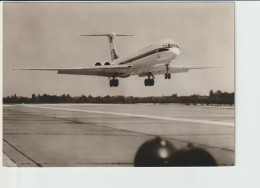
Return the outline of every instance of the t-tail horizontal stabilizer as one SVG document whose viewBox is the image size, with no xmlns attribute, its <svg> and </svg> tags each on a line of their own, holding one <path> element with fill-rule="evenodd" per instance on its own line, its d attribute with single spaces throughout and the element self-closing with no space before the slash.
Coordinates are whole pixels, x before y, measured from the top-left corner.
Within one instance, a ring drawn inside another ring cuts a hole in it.
<svg viewBox="0 0 260 188">
<path fill-rule="evenodd" d="M 110 50 L 111 56 L 112 61 L 118 58 L 119 56 L 116 49 L 114 41 L 114 37 L 117 36 L 133 36 L 135 35 L 123 34 L 119 34 L 112 32 L 114 33 L 106 34 L 102 34 L 86 35 L 80 35 L 83 36 L 107 36 L 109 39 Z"/>
</svg>

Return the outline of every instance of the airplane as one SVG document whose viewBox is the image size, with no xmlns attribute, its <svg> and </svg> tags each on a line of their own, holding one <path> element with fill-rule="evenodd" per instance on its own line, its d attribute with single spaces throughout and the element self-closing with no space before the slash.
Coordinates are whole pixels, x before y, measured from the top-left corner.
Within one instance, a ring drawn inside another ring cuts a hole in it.
<svg viewBox="0 0 260 188">
<path fill-rule="evenodd" d="M 58 74 L 83 75 L 87 75 L 108 77 L 110 79 L 109 83 L 110 87 L 117 87 L 119 84 L 119 80 L 116 78 L 125 78 L 129 77 L 133 75 L 137 75 L 140 77 L 149 77 L 144 80 L 144 86 L 153 86 L 154 84 L 155 75 L 159 75 L 164 74 L 165 79 L 171 79 L 171 74 L 187 72 L 192 69 L 197 69 L 216 68 L 218 67 L 198 66 L 189 67 L 179 66 L 172 66 L 178 59 L 181 53 L 181 48 L 176 42 L 171 39 L 165 39 L 158 42 L 150 45 L 138 51 L 127 56 L 120 57 L 117 52 L 116 47 L 114 42 L 114 38 L 117 37 L 133 36 L 135 35 L 123 34 L 117 34 L 113 32 L 109 34 L 82 35 L 80 36 L 108 37 L 109 41 L 110 50 L 111 56 L 111 61 L 106 61 L 105 63 L 97 62 L 92 66 L 89 66 L 77 68 L 35 68 L 13 69 L 16 70 L 32 70 L 53 71 L 57 71 Z"/>
</svg>

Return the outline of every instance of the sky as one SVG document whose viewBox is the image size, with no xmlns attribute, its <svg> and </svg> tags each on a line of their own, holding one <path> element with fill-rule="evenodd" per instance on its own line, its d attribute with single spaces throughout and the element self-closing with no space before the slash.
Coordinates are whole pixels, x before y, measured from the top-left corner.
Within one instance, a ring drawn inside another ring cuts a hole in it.
<svg viewBox="0 0 260 188">
<path fill-rule="evenodd" d="M 28 96 L 42 94 L 56 95 L 69 94 L 73 96 L 89 95 L 96 96 L 116 95 L 135 96 L 166 96 L 175 94 L 179 96 L 197 94 L 208 96 L 210 89 L 230 92 L 234 92 L 234 3 L 178 3 L 174 2 L 156 3 L 78 3 L 43 3 L 4 3 L 3 8 L 3 97 L 15 94 L 19 96 Z M 109 49 L 108 39 L 104 37 L 80 37 L 84 34 L 99 34 L 112 32 L 135 35 L 130 37 L 119 37 L 114 39 L 120 56 L 127 55 L 162 39 L 174 39 L 180 46 L 182 51 L 179 59 L 175 65 L 182 66 L 216 66 L 224 68 L 200 70 L 192 70 L 187 73 L 173 74 L 171 80 L 165 80 L 163 75 L 156 75 L 154 87 L 144 87 L 144 77 L 133 76 L 128 78 L 119 78 L 119 87 L 109 87 L 109 79 L 104 77 L 69 75 L 60 75 L 52 71 L 16 71 L 12 68 L 32 68 L 81 67 L 93 65 L 97 62 L 105 62 L 111 59 Z"/>
</svg>

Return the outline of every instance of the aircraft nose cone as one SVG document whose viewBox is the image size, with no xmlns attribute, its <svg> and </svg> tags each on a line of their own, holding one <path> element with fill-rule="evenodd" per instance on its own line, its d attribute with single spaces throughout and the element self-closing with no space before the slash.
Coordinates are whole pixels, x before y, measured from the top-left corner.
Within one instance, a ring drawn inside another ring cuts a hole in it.
<svg viewBox="0 0 260 188">
<path fill-rule="evenodd" d="M 180 52 L 180 48 L 172 48 L 171 50 L 175 56 L 176 56 L 180 55 L 181 51 Z"/>
<path fill-rule="evenodd" d="M 180 48 L 171 48 L 170 50 L 171 54 L 171 58 L 174 60 L 176 60 L 180 54 L 181 53 Z"/>
</svg>

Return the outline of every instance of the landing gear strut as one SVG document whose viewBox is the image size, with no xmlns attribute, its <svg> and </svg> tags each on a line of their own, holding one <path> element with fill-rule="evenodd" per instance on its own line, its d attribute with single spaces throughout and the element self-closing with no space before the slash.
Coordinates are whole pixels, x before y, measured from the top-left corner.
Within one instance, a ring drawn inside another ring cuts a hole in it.
<svg viewBox="0 0 260 188">
<path fill-rule="evenodd" d="M 119 85 L 119 81 L 117 78 L 116 80 L 114 76 L 112 80 L 111 78 L 109 85 L 110 83 L 110 87 L 117 87 Z"/>
<path fill-rule="evenodd" d="M 147 76 L 148 74 L 148 79 L 145 79 L 144 81 L 144 85 L 147 86 L 153 86 L 154 84 L 154 75 L 153 77 L 152 73 L 148 73 Z M 152 75 L 153 78 L 152 79 L 150 78 Z"/>
<path fill-rule="evenodd" d="M 165 79 L 171 79 L 171 75 L 172 74 L 168 73 L 169 69 L 169 65 L 166 65 L 166 69 L 167 73 L 165 73 Z"/>
</svg>

